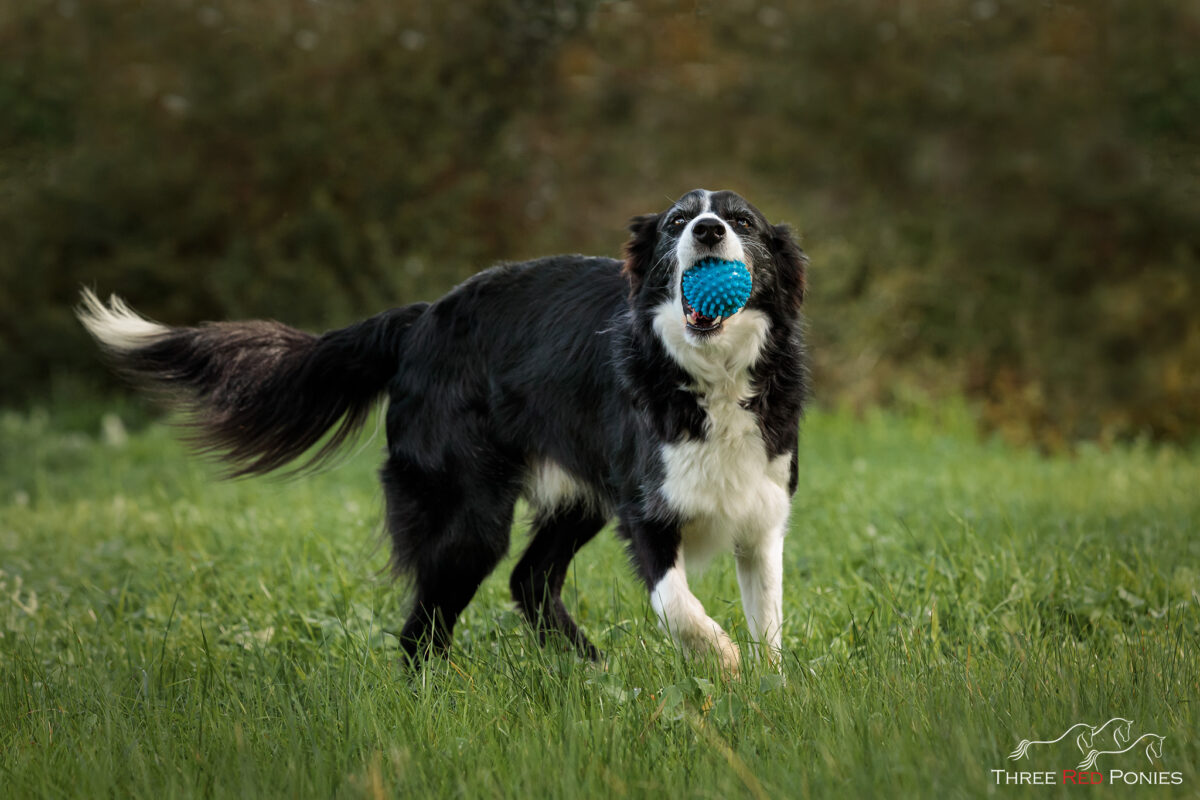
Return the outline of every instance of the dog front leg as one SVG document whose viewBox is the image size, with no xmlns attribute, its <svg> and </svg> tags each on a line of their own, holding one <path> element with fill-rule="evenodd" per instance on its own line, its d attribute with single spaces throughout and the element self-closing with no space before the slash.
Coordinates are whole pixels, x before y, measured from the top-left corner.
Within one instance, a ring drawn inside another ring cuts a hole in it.
<svg viewBox="0 0 1200 800">
<path fill-rule="evenodd" d="M 781 664 L 782 602 L 782 577 L 784 532 L 782 527 L 769 533 L 763 541 L 750 545 L 739 545 L 736 550 L 737 576 L 746 618 L 757 653 L 778 668 Z"/>
<path fill-rule="evenodd" d="M 690 590 L 684 566 L 684 558 L 678 526 L 662 524 L 641 524 L 631 531 L 632 547 L 639 561 L 650 592 L 650 601 L 662 627 L 691 654 L 713 653 L 723 669 L 729 675 L 737 674 L 740 666 L 740 654 L 737 646 L 717 622 L 707 615 L 702 604 Z"/>
<path fill-rule="evenodd" d="M 665 629 L 688 650 L 694 653 L 713 652 L 724 670 L 731 675 L 737 674 L 740 666 L 740 656 L 738 647 L 716 621 L 707 615 L 701 603 L 690 590 L 683 564 L 683 554 L 679 553 L 678 559 L 654 585 L 651 591 L 651 604 Z"/>
</svg>

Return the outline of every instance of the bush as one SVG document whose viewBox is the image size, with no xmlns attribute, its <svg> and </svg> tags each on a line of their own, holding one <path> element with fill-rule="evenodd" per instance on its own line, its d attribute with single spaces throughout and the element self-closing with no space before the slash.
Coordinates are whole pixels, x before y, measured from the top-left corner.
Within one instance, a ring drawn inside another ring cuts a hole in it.
<svg viewBox="0 0 1200 800">
<path fill-rule="evenodd" d="M 173 323 L 220 317 L 273 316 L 313 328 L 334 325 L 391 304 L 431 298 L 490 261 L 562 250 L 616 254 L 624 220 L 697 185 L 733 187 L 803 231 L 813 262 L 811 315 L 819 399 L 860 404 L 904 399 L 914 390 L 975 397 L 987 425 L 1051 446 L 1079 437 L 1190 437 L 1200 430 L 1200 280 L 1200 146 L 1200 12 L 1181 0 L 1032 3 L 1013 0 L 767 4 L 747 0 L 682 8 L 666 3 L 458 2 L 435 10 L 412 2 L 141 3 L 94 0 L 0 10 L 0 274 L 11 289 L 0 300 L 0 355 L 8 372 L 0 396 L 9 401 L 44 390 L 48 369 L 94 370 L 95 359 L 67 312 L 81 282 L 125 294 L 138 306 Z"/>
</svg>

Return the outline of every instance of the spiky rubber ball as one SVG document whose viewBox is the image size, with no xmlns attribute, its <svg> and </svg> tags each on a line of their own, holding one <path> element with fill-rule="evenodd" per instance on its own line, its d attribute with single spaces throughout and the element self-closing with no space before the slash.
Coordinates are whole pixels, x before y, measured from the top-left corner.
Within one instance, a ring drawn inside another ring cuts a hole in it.
<svg viewBox="0 0 1200 800">
<path fill-rule="evenodd" d="M 710 257 L 701 260 L 687 270 L 682 276 L 682 288 L 683 298 L 689 306 L 699 314 L 712 319 L 729 317 L 745 306 L 752 289 L 752 277 L 744 262 Z"/>
</svg>

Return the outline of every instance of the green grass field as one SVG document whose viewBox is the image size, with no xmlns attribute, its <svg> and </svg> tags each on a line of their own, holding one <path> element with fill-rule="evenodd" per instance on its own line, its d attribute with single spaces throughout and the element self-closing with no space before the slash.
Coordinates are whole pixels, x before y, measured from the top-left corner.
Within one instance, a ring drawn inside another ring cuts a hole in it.
<svg viewBox="0 0 1200 800">
<path fill-rule="evenodd" d="M 129 436 L 73 433 L 56 415 L 0 415 L 0 796 L 27 797 L 620 797 L 1196 796 L 1200 785 L 1200 451 L 1143 446 L 1050 459 L 977 440 L 964 410 L 933 416 L 812 414 L 803 427 L 799 486 L 787 548 L 784 677 L 754 668 L 726 682 L 709 663 L 684 660 L 662 635 L 613 535 L 604 534 L 579 557 L 564 594 L 581 624 L 609 657 L 604 669 L 580 662 L 560 647 L 539 648 L 507 600 L 507 572 L 524 539 L 518 524 L 510 558 L 484 586 L 458 626 L 452 657 L 412 675 L 400 668 L 395 637 L 405 609 L 404 588 L 389 581 L 379 527 L 381 498 L 374 478 L 381 433 L 335 469 L 296 481 L 217 482 L 212 467 L 187 455 L 170 429 L 156 424 Z M 1018 767 L 1006 757 L 1021 739 L 1050 740 L 1080 720 L 1097 724 L 1116 716 L 1132 719 L 1134 732 L 1166 735 L 1161 758 L 1150 760 L 1140 748 L 1098 761 L 1106 786 L 996 786 L 992 769 L 1063 772 L 1083 759 L 1071 741 L 1035 747 Z M 744 635 L 732 560 L 725 557 L 693 582 L 712 616 Z M 1110 783 L 1110 770 L 1179 773 L 1177 785 L 1135 787 Z"/>
</svg>

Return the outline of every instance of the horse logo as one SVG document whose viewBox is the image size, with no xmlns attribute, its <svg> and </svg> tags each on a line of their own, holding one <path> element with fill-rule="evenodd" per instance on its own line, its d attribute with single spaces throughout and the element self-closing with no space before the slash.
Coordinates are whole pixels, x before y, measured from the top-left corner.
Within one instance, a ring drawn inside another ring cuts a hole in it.
<svg viewBox="0 0 1200 800">
<path fill-rule="evenodd" d="M 1078 769 L 1082 771 L 1092 770 L 1099 755 L 1116 755 L 1130 751 L 1143 741 L 1148 741 L 1145 751 L 1147 759 L 1153 764 L 1155 759 L 1162 759 L 1162 747 L 1166 737 L 1152 733 L 1145 733 L 1122 749 L 1118 750 L 1102 750 L 1092 749 L 1087 755 L 1083 762 L 1079 764 Z"/>
<path fill-rule="evenodd" d="M 1072 725 L 1056 738 L 1051 740 L 1021 740 L 1015 750 L 1007 757 L 1011 760 L 1017 760 L 1026 756 L 1030 747 L 1034 745 L 1051 745 L 1060 742 L 1076 731 L 1075 742 L 1081 753 L 1087 754 L 1091 752 L 1108 753 L 1125 752 L 1124 750 L 1104 751 L 1098 750 L 1096 738 L 1111 725 L 1116 724 L 1112 731 L 1112 737 L 1118 748 L 1130 740 L 1132 720 L 1116 717 L 1099 726 L 1093 726 L 1083 722 Z"/>
</svg>

